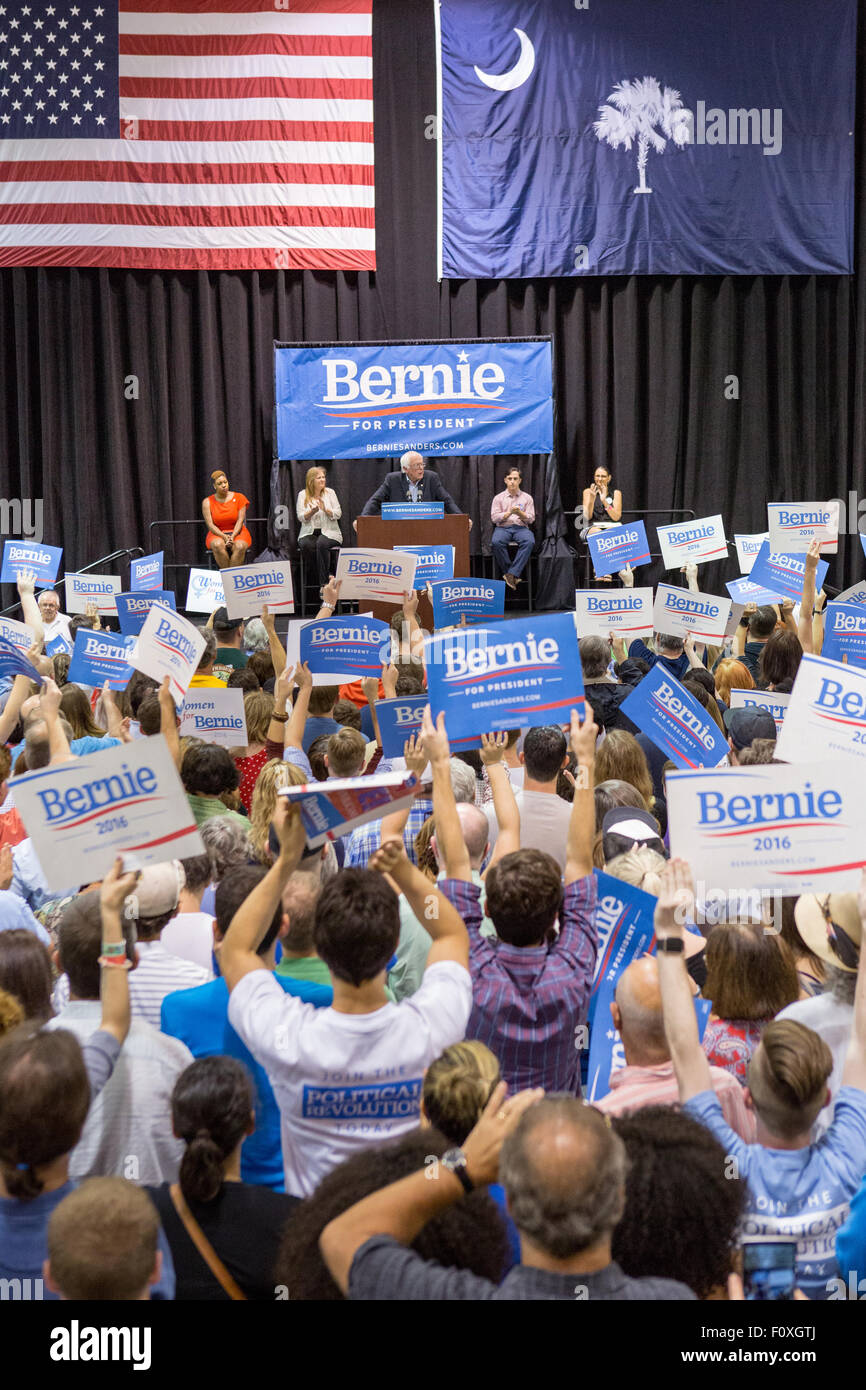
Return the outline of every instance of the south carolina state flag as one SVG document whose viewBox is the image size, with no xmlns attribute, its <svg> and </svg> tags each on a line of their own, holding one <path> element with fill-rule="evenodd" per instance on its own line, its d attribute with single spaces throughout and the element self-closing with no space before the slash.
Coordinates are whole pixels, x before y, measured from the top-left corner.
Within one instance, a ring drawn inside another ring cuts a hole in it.
<svg viewBox="0 0 866 1390">
<path fill-rule="evenodd" d="M 439 0 L 440 184 L 439 273 L 441 277 L 496 278 L 614 274 L 849 274 L 852 270 L 856 0 L 587 0 Z"/>
</svg>

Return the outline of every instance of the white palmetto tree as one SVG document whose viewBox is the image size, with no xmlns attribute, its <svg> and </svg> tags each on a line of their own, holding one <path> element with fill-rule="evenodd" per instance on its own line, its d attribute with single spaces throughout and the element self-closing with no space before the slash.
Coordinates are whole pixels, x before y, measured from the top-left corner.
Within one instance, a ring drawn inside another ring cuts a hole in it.
<svg viewBox="0 0 866 1390">
<path fill-rule="evenodd" d="M 650 147 L 661 155 L 670 139 L 678 149 L 690 142 L 692 113 L 684 108 L 679 91 L 662 86 L 654 77 L 640 78 L 617 83 L 605 104 L 599 107 L 600 118 L 592 124 L 598 139 L 616 149 L 621 146 L 629 151 L 637 141 L 639 182 L 633 193 L 652 193 L 646 182 L 646 168 Z"/>
</svg>

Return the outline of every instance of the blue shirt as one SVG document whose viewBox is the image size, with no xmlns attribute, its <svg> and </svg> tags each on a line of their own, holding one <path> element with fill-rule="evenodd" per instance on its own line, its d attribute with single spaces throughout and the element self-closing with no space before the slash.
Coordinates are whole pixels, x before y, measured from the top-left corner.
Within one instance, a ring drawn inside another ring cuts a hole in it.
<svg viewBox="0 0 866 1390">
<path fill-rule="evenodd" d="M 629 659 L 639 659 L 645 661 L 651 668 L 658 663 L 678 680 L 682 680 L 690 665 L 688 658 L 684 651 L 675 660 L 664 657 L 653 651 L 640 639 L 635 639 L 628 648 Z"/>
<path fill-rule="evenodd" d="M 322 716 L 307 717 L 302 738 L 302 746 L 304 753 L 309 754 L 310 747 L 317 737 L 324 735 L 330 735 L 339 731 L 342 726 L 334 719 Z"/>
<path fill-rule="evenodd" d="M 683 1110 L 704 1124 L 723 1145 L 726 1155 L 736 1161 L 739 1176 L 749 1184 L 744 1233 L 773 1239 L 777 1235 L 797 1237 L 797 1287 L 811 1299 L 826 1300 L 834 1289 L 837 1272 L 835 1252 L 836 1233 L 848 1219 L 850 1203 L 866 1175 L 866 1091 L 844 1085 L 837 1094 L 834 1120 L 819 1142 L 798 1150 L 769 1149 L 757 1144 L 746 1144 L 724 1120 L 720 1103 L 714 1092 L 705 1091 L 685 1102 Z"/>
<path fill-rule="evenodd" d="M 215 1055 L 229 1055 L 243 1062 L 251 1073 L 256 1091 L 256 1130 L 244 1142 L 241 1152 L 241 1175 L 244 1182 L 265 1186 L 280 1192 L 285 1191 L 279 1110 L 270 1082 L 264 1069 L 255 1059 L 228 1020 L 229 990 L 223 978 L 195 987 L 166 995 L 161 1008 L 161 1031 L 183 1041 L 196 1058 Z M 333 990 L 328 987 L 275 974 L 275 978 L 286 993 L 318 1008 L 332 1006 Z"/>
<path fill-rule="evenodd" d="M 0 891 L 0 931 L 16 929 L 23 929 L 33 932 L 44 945 L 50 948 L 52 943 L 50 935 L 34 916 L 29 906 L 21 897 L 9 890 Z"/>
<path fill-rule="evenodd" d="M 43 1284 L 43 1262 L 48 1258 L 47 1229 L 50 1217 L 62 1200 L 79 1184 L 69 1181 L 57 1189 L 28 1201 L 0 1196 L 0 1280 L 24 1280 L 17 1297 L 35 1300 L 56 1300 L 60 1297 Z M 174 1300 L 176 1281 L 171 1252 L 161 1225 L 157 1245 L 162 1254 L 162 1267 L 158 1283 L 151 1287 L 151 1299 Z"/>
</svg>

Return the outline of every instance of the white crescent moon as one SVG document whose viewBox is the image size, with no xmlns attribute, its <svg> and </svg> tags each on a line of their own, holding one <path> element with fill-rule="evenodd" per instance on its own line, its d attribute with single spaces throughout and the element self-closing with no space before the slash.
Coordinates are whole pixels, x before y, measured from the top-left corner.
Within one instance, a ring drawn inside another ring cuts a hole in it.
<svg viewBox="0 0 866 1390">
<path fill-rule="evenodd" d="M 474 70 L 479 80 L 492 89 L 499 91 L 512 91 L 527 81 L 533 70 L 535 62 L 535 53 L 533 45 L 526 33 L 517 27 L 513 31 L 519 37 L 521 48 L 520 55 L 516 64 L 512 69 L 502 74 L 493 74 L 483 71 L 476 65 Z"/>
</svg>

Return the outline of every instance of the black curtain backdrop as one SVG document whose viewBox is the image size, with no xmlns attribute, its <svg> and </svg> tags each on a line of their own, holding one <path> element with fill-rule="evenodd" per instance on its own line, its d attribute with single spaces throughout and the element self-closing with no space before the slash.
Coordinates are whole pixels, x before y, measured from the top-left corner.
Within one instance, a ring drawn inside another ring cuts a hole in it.
<svg viewBox="0 0 866 1390">
<path fill-rule="evenodd" d="M 306 464 L 272 471 L 272 342 L 554 334 L 557 446 L 553 460 L 521 460 L 551 556 L 575 535 L 560 509 L 573 509 L 599 463 L 608 466 L 628 508 L 693 507 L 699 515 L 721 512 L 731 533 L 764 530 L 766 501 L 866 494 L 863 277 L 649 278 L 435 282 L 435 68 L 432 0 L 374 0 L 374 63 L 378 273 L 266 272 L 220 273 L 37 269 L 0 271 L 0 485 L 2 496 L 44 499 L 44 541 L 63 546 L 65 568 L 77 568 L 121 546 L 149 544 L 148 524 L 156 518 L 197 518 L 215 466 L 251 498 L 254 515 L 265 515 L 272 501 L 294 501 Z M 489 501 L 510 462 L 504 459 L 430 460 L 460 504 L 474 517 L 473 548 L 489 544 Z M 336 463 L 329 472 L 350 521 L 391 463 L 365 460 Z M 859 272 L 864 256 L 863 81 L 857 107 L 856 258 Z M 828 581 L 840 587 L 864 576 L 862 548 L 852 537 L 832 564 Z M 162 535 L 168 559 L 201 563 L 204 529 Z M 711 591 L 738 573 L 735 556 L 701 572 L 701 585 Z M 560 582 L 544 591 L 545 603 L 567 603 L 572 584 L 570 565 L 560 565 Z M 857 75 L 866 71 L 861 13 Z M 739 399 L 726 399 L 726 378 L 737 377 Z M 269 541 L 265 527 L 253 534 L 256 552 Z M 124 395 L 129 376 L 137 378 L 137 400 Z M 660 577 L 658 567 L 639 576 L 647 583 Z"/>
</svg>

